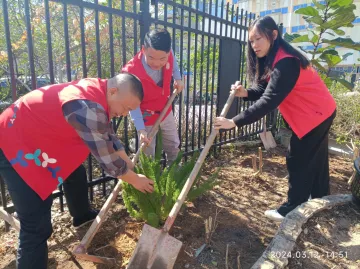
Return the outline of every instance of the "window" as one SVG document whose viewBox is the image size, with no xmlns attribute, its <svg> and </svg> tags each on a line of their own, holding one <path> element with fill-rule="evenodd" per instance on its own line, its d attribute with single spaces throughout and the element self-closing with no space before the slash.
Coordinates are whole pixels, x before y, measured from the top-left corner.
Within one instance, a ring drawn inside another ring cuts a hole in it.
<svg viewBox="0 0 360 269">
<path fill-rule="evenodd" d="M 281 7 L 288 7 L 289 5 L 289 0 L 281 0 L 280 3 Z"/>
<path fill-rule="evenodd" d="M 256 13 L 260 13 L 261 9 L 260 5 L 260 1 L 257 1 L 256 4 Z"/>
<path fill-rule="evenodd" d="M 271 14 L 271 16 L 277 24 L 281 23 L 280 18 L 280 14 Z"/>
<path fill-rule="evenodd" d="M 265 10 L 263 11 L 268 10 L 268 1 L 267 0 L 263 0 L 263 6 L 262 10 Z"/>
<path fill-rule="evenodd" d="M 293 12 L 292 16 L 291 21 L 292 19 L 291 24 L 292 26 L 296 26 L 300 25 L 300 18 L 301 16 L 297 14 L 294 14 Z"/>
</svg>

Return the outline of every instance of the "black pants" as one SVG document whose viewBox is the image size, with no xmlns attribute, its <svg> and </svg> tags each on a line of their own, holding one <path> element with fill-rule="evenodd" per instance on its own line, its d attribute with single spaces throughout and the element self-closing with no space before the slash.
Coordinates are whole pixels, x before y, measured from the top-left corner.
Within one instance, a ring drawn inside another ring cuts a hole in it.
<svg viewBox="0 0 360 269">
<path fill-rule="evenodd" d="M 331 116 L 301 139 L 299 139 L 293 132 L 290 142 L 288 153 L 286 159 L 287 168 L 289 173 L 289 180 L 288 201 L 282 205 L 278 210 L 279 213 L 284 216 L 291 211 L 304 202 L 308 200 L 310 195 L 313 198 L 320 198 L 329 194 L 330 194 L 329 183 L 329 168 L 328 145 L 328 136 L 331 125 L 336 115 L 335 111 L 332 116 Z"/>
<path fill-rule="evenodd" d="M 51 208 L 53 200 L 51 196 L 43 201 L 24 181 L 13 168 L 0 149 L 0 174 L 4 179 L 16 211 L 19 218 L 21 227 L 19 237 L 19 243 L 17 255 L 17 269 L 47 269 L 48 256 L 47 239 L 52 235 L 51 212 Z M 81 217 L 88 212 L 90 207 L 88 199 L 87 179 L 85 167 L 81 166 L 73 172 L 63 184 L 65 195 L 70 213 L 74 218 Z"/>
</svg>

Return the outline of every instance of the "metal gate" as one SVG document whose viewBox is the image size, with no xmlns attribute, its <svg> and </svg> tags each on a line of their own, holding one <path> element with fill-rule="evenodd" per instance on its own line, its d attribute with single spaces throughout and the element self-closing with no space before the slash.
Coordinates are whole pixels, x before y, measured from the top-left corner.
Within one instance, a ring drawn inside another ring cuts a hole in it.
<svg viewBox="0 0 360 269">
<path fill-rule="evenodd" d="M 4 102 L 14 101 L 20 95 L 39 87 L 49 84 L 65 82 L 86 77 L 95 77 L 108 78 L 115 75 L 140 49 L 146 32 L 155 27 L 166 27 L 172 35 L 172 48 L 175 53 L 186 88 L 173 105 L 173 111 L 178 123 L 178 130 L 182 149 L 186 156 L 202 148 L 211 129 L 213 119 L 229 92 L 229 86 L 236 80 L 241 80 L 246 86 L 245 73 L 245 55 L 247 28 L 254 15 L 222 1 L 202 0 L 153 1 L 145 0 L 102 1 L 98 0 L 89 1 L 73 0 L 2 0 L 2 8 L 0 20 L 0 31 L 5 38 L 0 41 L 0 84 Z M 135 128 L 130 120 L 126 117 L 113 121 L 113 125 L 124 144 L 128 153 L 136 151 L 138 144 Z M 95 185 L 102 184 L 102 193 L 106 195 L 106 182 L 115 180 L 105 175 L 90 155 L 86 163 L 88 171 L 90 198 L 93 199 Z M 214 151 L 223 144 L 256 135 L 263 130 L 258 122 L 242 128 L 238 132 L 230 131 L 222 133 L 214 146 Z M 10 212 L 14 210 L 12 206 L 7 206 L 4 183 L 1 183 L 2 206 Z M 238 113 L 250 105 L 239 101 L 231 109 L 232 114 Z M 54 197 L 59 197 L 63 209 L 63 193 L 61 188 L 54 193 Z"/>
</svg>

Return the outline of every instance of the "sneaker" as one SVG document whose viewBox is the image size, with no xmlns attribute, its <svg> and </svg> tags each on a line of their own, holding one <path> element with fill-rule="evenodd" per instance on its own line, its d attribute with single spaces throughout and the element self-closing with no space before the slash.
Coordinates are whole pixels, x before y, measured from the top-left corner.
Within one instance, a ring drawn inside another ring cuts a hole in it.
<svg viewBox="0 0 360 269">
<path fill-rule="evenodd" d="M 269 210 L 265 211 L 265 216 L 270 219 L 276 221 L 281 222 L 284 218 L 285 217 L 281 215 L 281 214 L 276 211 L 278 210 Z"/>
<path fill-rule="evenodd" d="M 73 218 L 73 224 L 74 228 L 80 228 L 93 221 L 96 217 L 100 211 L 99 210 L 91 209 L 82 217 L 80 218 Z"/>
</svg>

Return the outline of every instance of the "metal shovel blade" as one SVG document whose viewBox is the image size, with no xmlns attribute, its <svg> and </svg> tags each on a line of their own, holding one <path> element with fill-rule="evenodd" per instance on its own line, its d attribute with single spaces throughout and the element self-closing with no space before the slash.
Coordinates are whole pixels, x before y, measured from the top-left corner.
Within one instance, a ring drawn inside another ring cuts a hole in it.
<svg viewBox="0 0 360 269">
<path fill-rule="evenodd" d="M 267 139 L 269 144 L 271 148 L 275 148 L 277 145 L 275 140 L 273 136 L 271 131 L 269 131 L 267 135 Z"/>
<path fill-rule="evenodd" d="M 271 148 L 276 148 L 277 145 L 275 140 L 271 132 L 269 132 L 269 135 L 267 137 Z"/>
<path fill-rule="evenodd" d="M 266 132 L 262 132 L 261 134 L 260 132 L 260 137 L 266 151 L 267 150 L 271 147 L 270 146 L 266 138 Z"/>
<path fill-rule="evenodd" d="M 76 258 L 89 261 L 96 263 L 98 263 L 110 265 L 116 265 L 116 261 L 115 258 L 110 258 L 97 256 L 86 254 L 73 254 L 77 257 Z"/>
<path fill-rule="evenodd" d="M 268 131 L 260 133 L 260 137 L 265 149 L 268 150 L 271 148 L 275 148 L 277 146 L 272 134 L 270 131 Z"/>
<path fill-rule="evenodd" d="M 171 236 L 167 233 L 162 230 L 156 229 L 146 224 L 145 224 L 143 228 L 142 233 L 136 247 L 131 259 L 128 264 L 127 269 L 172 269 L 182 246 L 182 242 L 178 240 Z"/>
</svg>

